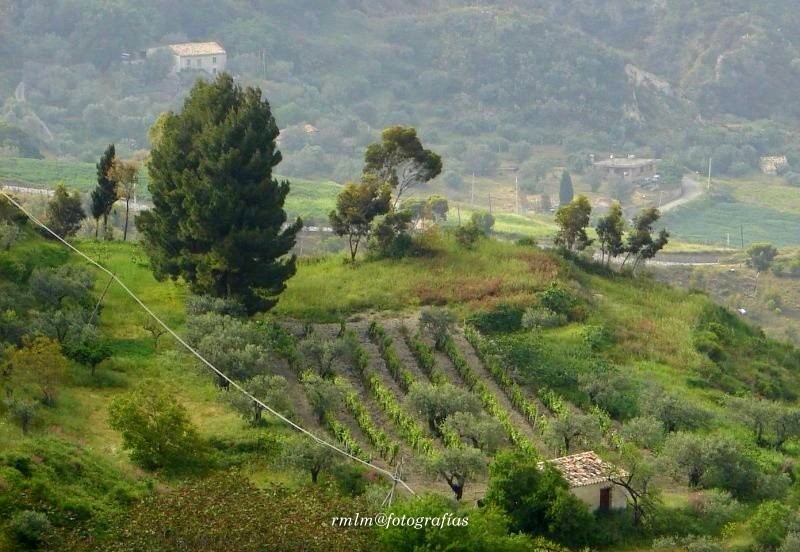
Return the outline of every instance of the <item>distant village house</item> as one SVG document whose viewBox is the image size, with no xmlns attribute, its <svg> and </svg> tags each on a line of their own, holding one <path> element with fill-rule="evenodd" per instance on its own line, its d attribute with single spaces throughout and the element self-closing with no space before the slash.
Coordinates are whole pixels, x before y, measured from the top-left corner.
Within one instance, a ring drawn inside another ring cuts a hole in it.
<svg viewBox="0 0 800 552">
<path fill-rule="evenodd" d="M 197 42 L 191 43 L 172 44 L 165 47 L 152 48 L 147 51 L 147 57 L 158 51 L 165 50 L 172 54 L 174 64 L 172 73 L 177 73 L 186 70 L 202 70 L 214 75 L 225 70 L 227 59 L 227 54 L 224 48 L 217 42 Z"/>
<path fill-rule="evenodd" d="M 605 511 L 625 509 L 628 501 L 627 491 L 621 486 L 613 483 L 611 479 L 613 473 L 624 478 L 627 474 L 604 461 L 593 451 L 580 453 L 547 461 L 561 472 L 568 484 L 572 493 L 589 507 L 591 511 Z M 540 467 L 545 465 L 541 462 Z"/>
<path fill-rule="evenodd" d="M 610 157 L 610 158 L 594 162 L 593 165 L 600 175 L 606 178 L 616 177 L 631 181 L 652 178 L 656 175 L 656 166 L 659 160 L 629 156 L 629 157 L 620 158 Z"/>
<path fill-rule="evenodd" d="M 788 161 L 786 156 L 766 156 L 760 158 L 760 168 L 763 173 L 769 175 L 777 175 L 779 171 L 788 165 Z"/>
</svg>

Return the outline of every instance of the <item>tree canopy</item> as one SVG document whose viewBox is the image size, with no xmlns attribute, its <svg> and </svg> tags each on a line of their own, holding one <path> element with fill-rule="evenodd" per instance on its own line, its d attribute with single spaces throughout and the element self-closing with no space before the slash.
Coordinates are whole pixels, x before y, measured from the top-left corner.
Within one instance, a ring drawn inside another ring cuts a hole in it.
<svg viewBox="0 0 800 552">
<path fill-rule="evenodd" d="M 439 175 L 442 169 L 442 161 L 439 155 L 423 147 L 414 127 L 394 126 L 383 130 L 382 135 L 382 141 L 368 146 L 365 155 L 364 173 L 376 175 L 382 181 L 391 185 L 395 194 L 394 205 L 398 204 L 400 198 L 411 186 L 429 181 Z"/>
<path fill-rule="evenodd" d="M 559 202 L 562 206 L 570 203 L 574 198 L 574 192 L 572 180 L 569 172 L 563 171 L 561 176 L 559 190 Z"/>
<path fill-rule="evenodd" d="M 560 207 L 556 213 L 556 222 L 560 228 L 555 239 L 555 243 L 569 251 L 576 250 L 581 250 L 591 244 L 592 240 L 588 238 L 586 231 L 588 226 L 592 209 L 588 199 L 585 196 L 581 195 L 568 203 Z"/>
<path fill-rule="evenodd" d="M 57 186 L 53 196 L 48 203 L 47 208 L 46 221 L 48 226 L 59 236 L 63 238 L 72 236 L 76 234 L 86 216 L 82 206 L 80 197 L 78 193 L 69 194 L 62 182 Z"/>
<path fill-rule="evenodd" d="M 155 207 L 136 218 L 156 278 L 184 278 L 195 293 L 240 299 L 250 313 L 267 310 L 274 306 L 288 279 L 295 273 L 296 258 L 289 255 L 302 224 L 299 219 L 284 228 L 287 219 L 283 206 L 290 187 L 288 181 L 279 181 L 272 176 L 273 169 L 282 159 L 275 142 L 279 132 L 268 102 L 263 99 L 259 88 L 241 88 L 228 74 L 221 74 L 213 83 L 198 81 L 184 104 L 182 112 L 169 114 L 164 121 L 161 142 L 151 151 L 149 187 Z"/>
<path fill-rule="evenodd" d="M 383 184 L 376 178 L 365 177 L 360 183 L 348 183 L 336 198 L 336 210 L 330 212 L 329 218 L 331 226 L 336 234 L 340 236 L 347 236 L 352 262 L 356 257 L 361 241 L 369 236 L 374 218 L 387 213 L 391 204 L 391 189 L 389 185 Z"/>
<path fill-rule="evenodd" d="M 91 213 L 96 223 L 95 234 L 95 238 L 98 238 L 99 226 L 99 219 L 102 217 L 105 229 L 107 229 L 108 214 L 110 214 L 114 204 L 117 199 L 117 184 L 110 175 L 116 155 L 115 144 L 110 144 L 104 152 L 96 166 L 97 172 L 97 185 L 91 193 Z"/>
</svg>

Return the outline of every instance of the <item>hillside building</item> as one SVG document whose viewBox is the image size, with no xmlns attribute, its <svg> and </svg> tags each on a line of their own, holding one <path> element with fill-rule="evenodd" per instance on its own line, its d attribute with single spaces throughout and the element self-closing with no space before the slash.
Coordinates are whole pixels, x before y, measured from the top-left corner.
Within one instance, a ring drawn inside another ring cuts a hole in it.
<svg viewBox="0 0 800 552">
<path fill-rule="evenodd" d="M 166 50 L 172 55 L 174 63 L 173 74 L 186 70 L 202 70 L 214 76 L 225 69 L 227 58 L 226 50 L 217 42 L 194 42 L 190 43 L 171 44 L 165 47 L 152 48 L 147 51 L 147 57 L 160 50 Z"/>
<path fill-rule="evenodd" d="M 625 509 L 628 501 L 628 493 L 622 486 L 615 484 L 611 481 L 611 475 L 616 474 L 622 477 L 627 476 L 625 472 L 604 461 L 593 451 L 580 453 L 547 461 L 559 470 L 570 487 L 570 491 L 579 499 L 587 505 L 591 511 L 605 511 Z M 544 467 L 544 463 L 539 463 L 540 467 Z"/>
<path fill-rule="evenodd" d="M 760 168 L 763 173 L 767 175 L 777 175 L 781 169 L 787 167 L 788 163 L 786 156 L 765 156 L 760 158 Z"/>
<path fill-rule="evenodd" d="M 611 158 L 593 162 L 593 165 L 600 175 L 607 178 L 612 177 L 616 177 L 631 181 L 653 178 L 656 174 L 656 166 L 659 160 L 658 159 L 638 158 L 630 156 L 622 158 L 609 157 Z"/>
</svg>

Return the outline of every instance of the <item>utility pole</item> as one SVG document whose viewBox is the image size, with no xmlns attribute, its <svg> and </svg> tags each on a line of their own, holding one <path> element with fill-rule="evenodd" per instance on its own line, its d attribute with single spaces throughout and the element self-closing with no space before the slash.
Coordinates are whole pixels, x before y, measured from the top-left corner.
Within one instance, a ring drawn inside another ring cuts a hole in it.
<svg viewBox="0 0 800 552">
<path fill-rule="evenodd" d="M 741 239 L 741 249 L 744 249 L 744 244 L 743 229 L 743 225 L 740 225 Z"/>
<path fill-rule="evenodd" d="M 460 205 L 460 204 L 457 204 L 458 226 L 459 225 L 460 227 L 461 223 Z"/>
<path fill-rule="evenodd" d="M 489 213 L 492 214 L 492 202 L 491 193 L 489 193 Z"/>
<path fill-rule="evenodd" d="M 474 170 L 472 174 L 471 191 L 471 205 L 475 206 L 475 174 Z"/>
<path fill-rule="evenodd" d="M 514 189 L 515 197 L 515 214 L 520 214 L 519 191 L 519 187 L 518 176 L 519 166 L 509 166 L 507 167 L 502 167 L 501 170 L 506 171 L 513 172 L 515 177 L 515 185 Z"/>
<path fill-rule="evenodd" d="M 403 462 L 403 458 L 401 457 L 397 465 L 394 473 L 392 486 L 389 492 L 382 503 L 381 506 L 391 507 L 394 495 L 396 491 L 398 481 L 402 480 L 401 479 L 401 469 Z"/>
<path fill-rule="evenodd" d="M 710 191 L 711 181 L 711 173 L 712 159 L 713 158 L 709 157 L 708 168 L 708 175 L 707 188 L 707 192 Z"/>
<path fill-rule="evenodd" d="M 98 313 L 101 305 L 110 287 L 114 280 L 115 272 L 108 281 L 102 293 L 91 314 L 89 319 L 88 324 L 93 324 L 94 320 Z"/>
</svg>

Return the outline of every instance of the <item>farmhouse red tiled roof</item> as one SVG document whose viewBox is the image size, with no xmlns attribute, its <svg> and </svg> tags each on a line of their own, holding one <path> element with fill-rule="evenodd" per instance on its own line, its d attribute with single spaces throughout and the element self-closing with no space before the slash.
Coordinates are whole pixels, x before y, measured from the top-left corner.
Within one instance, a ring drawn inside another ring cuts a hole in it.
<svg viewBox="0 0 800 552">
<path fill-rule="evenodd" d="M 209 55 L 224 54 L 226 53 L 223 47 L 218 42 L 199 42 L 197 43 L 187 43 L 173 44 L 169 45 L 170 50 L 175 54 L 179 56 L 188 56 Z"/>
<path fill-rule="evenodd" d="M 611 474 L 622 476 L 627 475 L 624 471 L 616 468 L 611 464 L 602 460 L 594 451 L 590 451 L 553 459 L 547 462 L 553 464 L 563 475 L 565 479 L 571 487 L 577 487 L 595 484 L 608 480 Z M 539 466 L 543 467 L 544 463 L 540 463 Z"/>
</svg>

